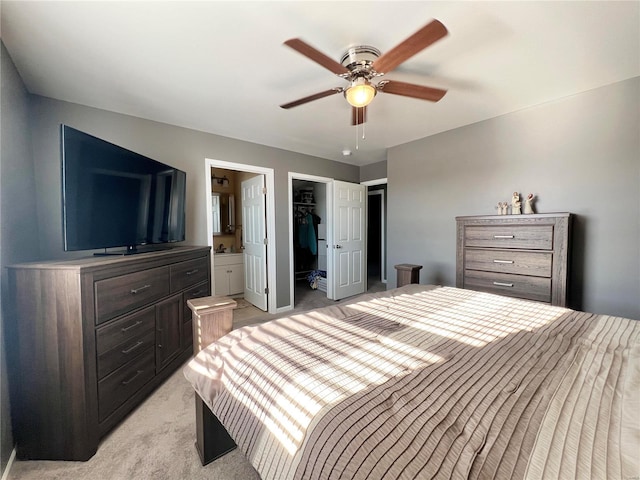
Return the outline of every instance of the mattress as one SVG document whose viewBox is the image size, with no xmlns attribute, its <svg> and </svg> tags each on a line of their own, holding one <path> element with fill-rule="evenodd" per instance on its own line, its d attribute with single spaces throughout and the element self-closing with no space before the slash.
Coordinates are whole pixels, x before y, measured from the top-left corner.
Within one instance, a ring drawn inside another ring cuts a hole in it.
<svg viewBox="0 0 640 480">
<path fill-rule="evenodd" d="M 640 427 L 637 413 L 640 409 L 640 322 L 450 287 L 408 285 L 401 288 L 360 297 L 353 301 L 235 330 L 199 353 L 184 369 L 184 374 L 263 479 L 489 479 L 632 478 L 640 475 Z"/>
</svg>

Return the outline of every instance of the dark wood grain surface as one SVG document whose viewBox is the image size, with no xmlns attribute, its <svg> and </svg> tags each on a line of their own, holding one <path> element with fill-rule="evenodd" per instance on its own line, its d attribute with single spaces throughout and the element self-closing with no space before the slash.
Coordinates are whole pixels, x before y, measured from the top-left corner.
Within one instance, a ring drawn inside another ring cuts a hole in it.
<svg viewBox="0 0 640 480">
<path fill-rule="evenodd" d="M 7 341 L 11 342 L 10 359 L 12 420 L 18 459 L 87 460 L 96 452 L 100 439 L 116 425 L 192 354 L 191 324 L 185 327 L 186 300 L 198 295 L 207 296 L 210 292 L 210 247 L 175 247 L 169 250 L 122 257 L 90 257 L 65 261 L 34 262 L 7 267 L 11 302 L 7 318 Z"/>
</svg>

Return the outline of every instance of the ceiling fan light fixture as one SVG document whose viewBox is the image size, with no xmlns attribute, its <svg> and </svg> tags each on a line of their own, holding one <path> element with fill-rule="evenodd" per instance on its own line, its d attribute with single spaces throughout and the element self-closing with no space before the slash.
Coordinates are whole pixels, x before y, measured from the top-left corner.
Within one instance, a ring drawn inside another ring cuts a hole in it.
<svg viewBox="0 0 640 480">
<path fill-rule="evenodd" d="M 350 87 L 345 90 L 344 95 L 348 103 L 354 107 L 358 108 L 367 106 L 374 98 L 377 92 L 374 86 L 364 77 L 358 77 L 352 82 Z"/>
</svg>

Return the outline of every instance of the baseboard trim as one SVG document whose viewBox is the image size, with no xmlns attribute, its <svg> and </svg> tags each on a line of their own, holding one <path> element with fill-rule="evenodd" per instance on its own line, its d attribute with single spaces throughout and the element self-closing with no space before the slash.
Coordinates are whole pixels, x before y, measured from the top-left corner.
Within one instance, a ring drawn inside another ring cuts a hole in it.
<svg viewBox="0 0 640 480">
<path fill-rule="evenodd" d="M 14 447 L 11 454 L 6 467 L 4 471 L 0 480 L 7 480 L 10 471 L 14 460 L 16 455 L 16 448 Z"/>
<path fill-rule="evenodd" d="M 277 314 L 283 313 L 294 309 L 293 308 L 291 305 L 287 305 L 289 306 L 279 307 L 277 308 L 275 312 Z"/>
</svg>

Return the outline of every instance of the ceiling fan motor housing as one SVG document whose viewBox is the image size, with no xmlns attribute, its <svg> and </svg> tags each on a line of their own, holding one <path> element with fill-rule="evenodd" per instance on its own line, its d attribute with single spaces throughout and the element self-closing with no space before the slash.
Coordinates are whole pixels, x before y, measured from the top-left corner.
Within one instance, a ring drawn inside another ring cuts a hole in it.
<svg viewBox="0 0 640 480">
<path fill-rule="evenodd" d="M 341 58 L 341 64 L 350 71 L 351 78 L 362 77 L 369 79 L 378 74 L 371 68 L 373 63 L 381 54 L 380 50 L 374 47 L 366 45 L 360 45 L 348 49 Z"/>
</svg>

